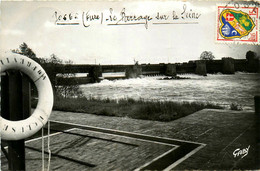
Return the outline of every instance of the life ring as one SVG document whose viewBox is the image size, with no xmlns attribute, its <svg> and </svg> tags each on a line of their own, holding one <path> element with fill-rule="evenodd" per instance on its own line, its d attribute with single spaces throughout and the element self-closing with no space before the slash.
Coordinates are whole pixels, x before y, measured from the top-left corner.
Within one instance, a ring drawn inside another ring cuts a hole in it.
<svg viewBox="0 0 260 171">
<path fill-rule="evenodd" d="M 0 117 L 0 132 L 2 140 L 20 140 L 29 137 L 39 131 L 47 122 L 52 110 L 53 104 L 53 92 L 51 84 L 49 79 L 46 73 L 42 67 L 37 63 L 31 59 L 27 57 L 20 55 L 11 53 L 5 56 L 7 57 L 0 57 L 0 69 L 1 73 L 7 70 L 12 69 L 19 70 L 28 75 L 32 80 L 36 86 L 38 91 L 39 99 L 36 108 L 31 116 L 26 119 L 17 121 L 11 121 L 4 118 Z"/>
</svg>

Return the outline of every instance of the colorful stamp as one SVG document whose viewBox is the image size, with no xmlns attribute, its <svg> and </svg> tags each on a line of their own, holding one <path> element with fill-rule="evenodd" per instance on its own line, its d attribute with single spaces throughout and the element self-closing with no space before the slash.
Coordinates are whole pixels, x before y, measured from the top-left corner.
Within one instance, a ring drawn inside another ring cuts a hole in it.
<svg viewBox="0 0 260 171">
<path fill-rule="evenodd" d="M 259 37 L 259 8 L 255 6 L 248 6 L 230 5 L 218 5 L 217 8 L 217 32 L 216 41 L 219 42 L 229 43 L 250 44 L 260 44 Z"/>
</svg>

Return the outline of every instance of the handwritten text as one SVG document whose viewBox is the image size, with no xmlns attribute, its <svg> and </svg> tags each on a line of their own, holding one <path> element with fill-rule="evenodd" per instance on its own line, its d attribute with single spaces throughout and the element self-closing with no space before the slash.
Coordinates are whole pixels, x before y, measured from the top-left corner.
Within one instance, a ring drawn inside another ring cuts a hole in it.
<svg viewBox="0 0 260 171">
<path fill-rule="evenodd" d="M 181 9 L 175 10 L 174 8 L 170 13 L 156 12 L 155 11 L 155 15 L 143 14 L 136 14 L 131 12 L 124 8 L 120 11 L 115 11 L 112 7 L 108 11 L 100 12 L 87 11 L 81 12 L 60 13 L 55 10 L 53 17 L 54 17 L 55 25 L 81 25 L 86 28 L 87 28 L 94 24 L 103 24 L 109 26 L 135 25 L 144 25 L 147 30 L 149 24 L 157 25 L 164 24 L 198 24 L 200 18 L 202 14 L 200 12 L 188 7 L 185 3 Z"/>
</svg>

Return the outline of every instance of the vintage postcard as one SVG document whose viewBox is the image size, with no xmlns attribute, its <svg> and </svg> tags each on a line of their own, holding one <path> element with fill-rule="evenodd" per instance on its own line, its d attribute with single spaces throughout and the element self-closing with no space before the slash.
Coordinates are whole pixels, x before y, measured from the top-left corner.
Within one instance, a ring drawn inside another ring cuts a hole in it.
<svg viewBox="0 0 260 171">
<path fill-rule="evenodd" d="M 93 0 L 69 1 L 58 1 L 0 1 L 0 8 L 0 52 L 1 88 L 0 133 L 1 137 L 0 170 L 25 170 L 29 171 L 48 170 L 52 171 L 87 170 L 216 170 L 260 170 L 260 36 L 259 17 L 260 1 L 165 0 L 127 1 L 97 1 Z"/>
</svg>

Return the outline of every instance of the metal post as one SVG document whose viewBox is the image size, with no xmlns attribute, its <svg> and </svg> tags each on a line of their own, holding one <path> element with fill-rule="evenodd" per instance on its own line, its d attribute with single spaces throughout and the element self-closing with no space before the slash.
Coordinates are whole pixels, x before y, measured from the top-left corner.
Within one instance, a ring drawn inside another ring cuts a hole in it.
<svg viewBox="0 0 260 171">
<path fill-rule="evenodd" d="M 1 87 L 1 104 L 2 117 L 13 121 L 20 120 L 24 119 L 30 116 L 31 112 L 30 113 L 31 108 L 30 97 L 30 85 L 28 77 L 16 71 L 8 71 L 6 76 L 2 76 Z M 6 141 L 8 145 L 8 168 L 13 171 L 18 170 L 25 170 L 25 149 L 24 140 L 19 140 L 17 141 Z"/>
<path fill-rule="evenodd" d="M 256 124 L 255 122 L 256 126 L 256 133 L 255 131 L 256 137 L 256 155 L 255 159 L 256 167 L 254 168 L 260 168 L 260 162 L 259 164 L 260 154 L 260 133 L 259 135 L 260 131 L 260 117 L 259 119 L 260 115 L 260 97 L 259 95 L 254 97 L 255 112 L 256 116 L 255 115 L 256 119 L 255 120 Z"/>
</svg>

